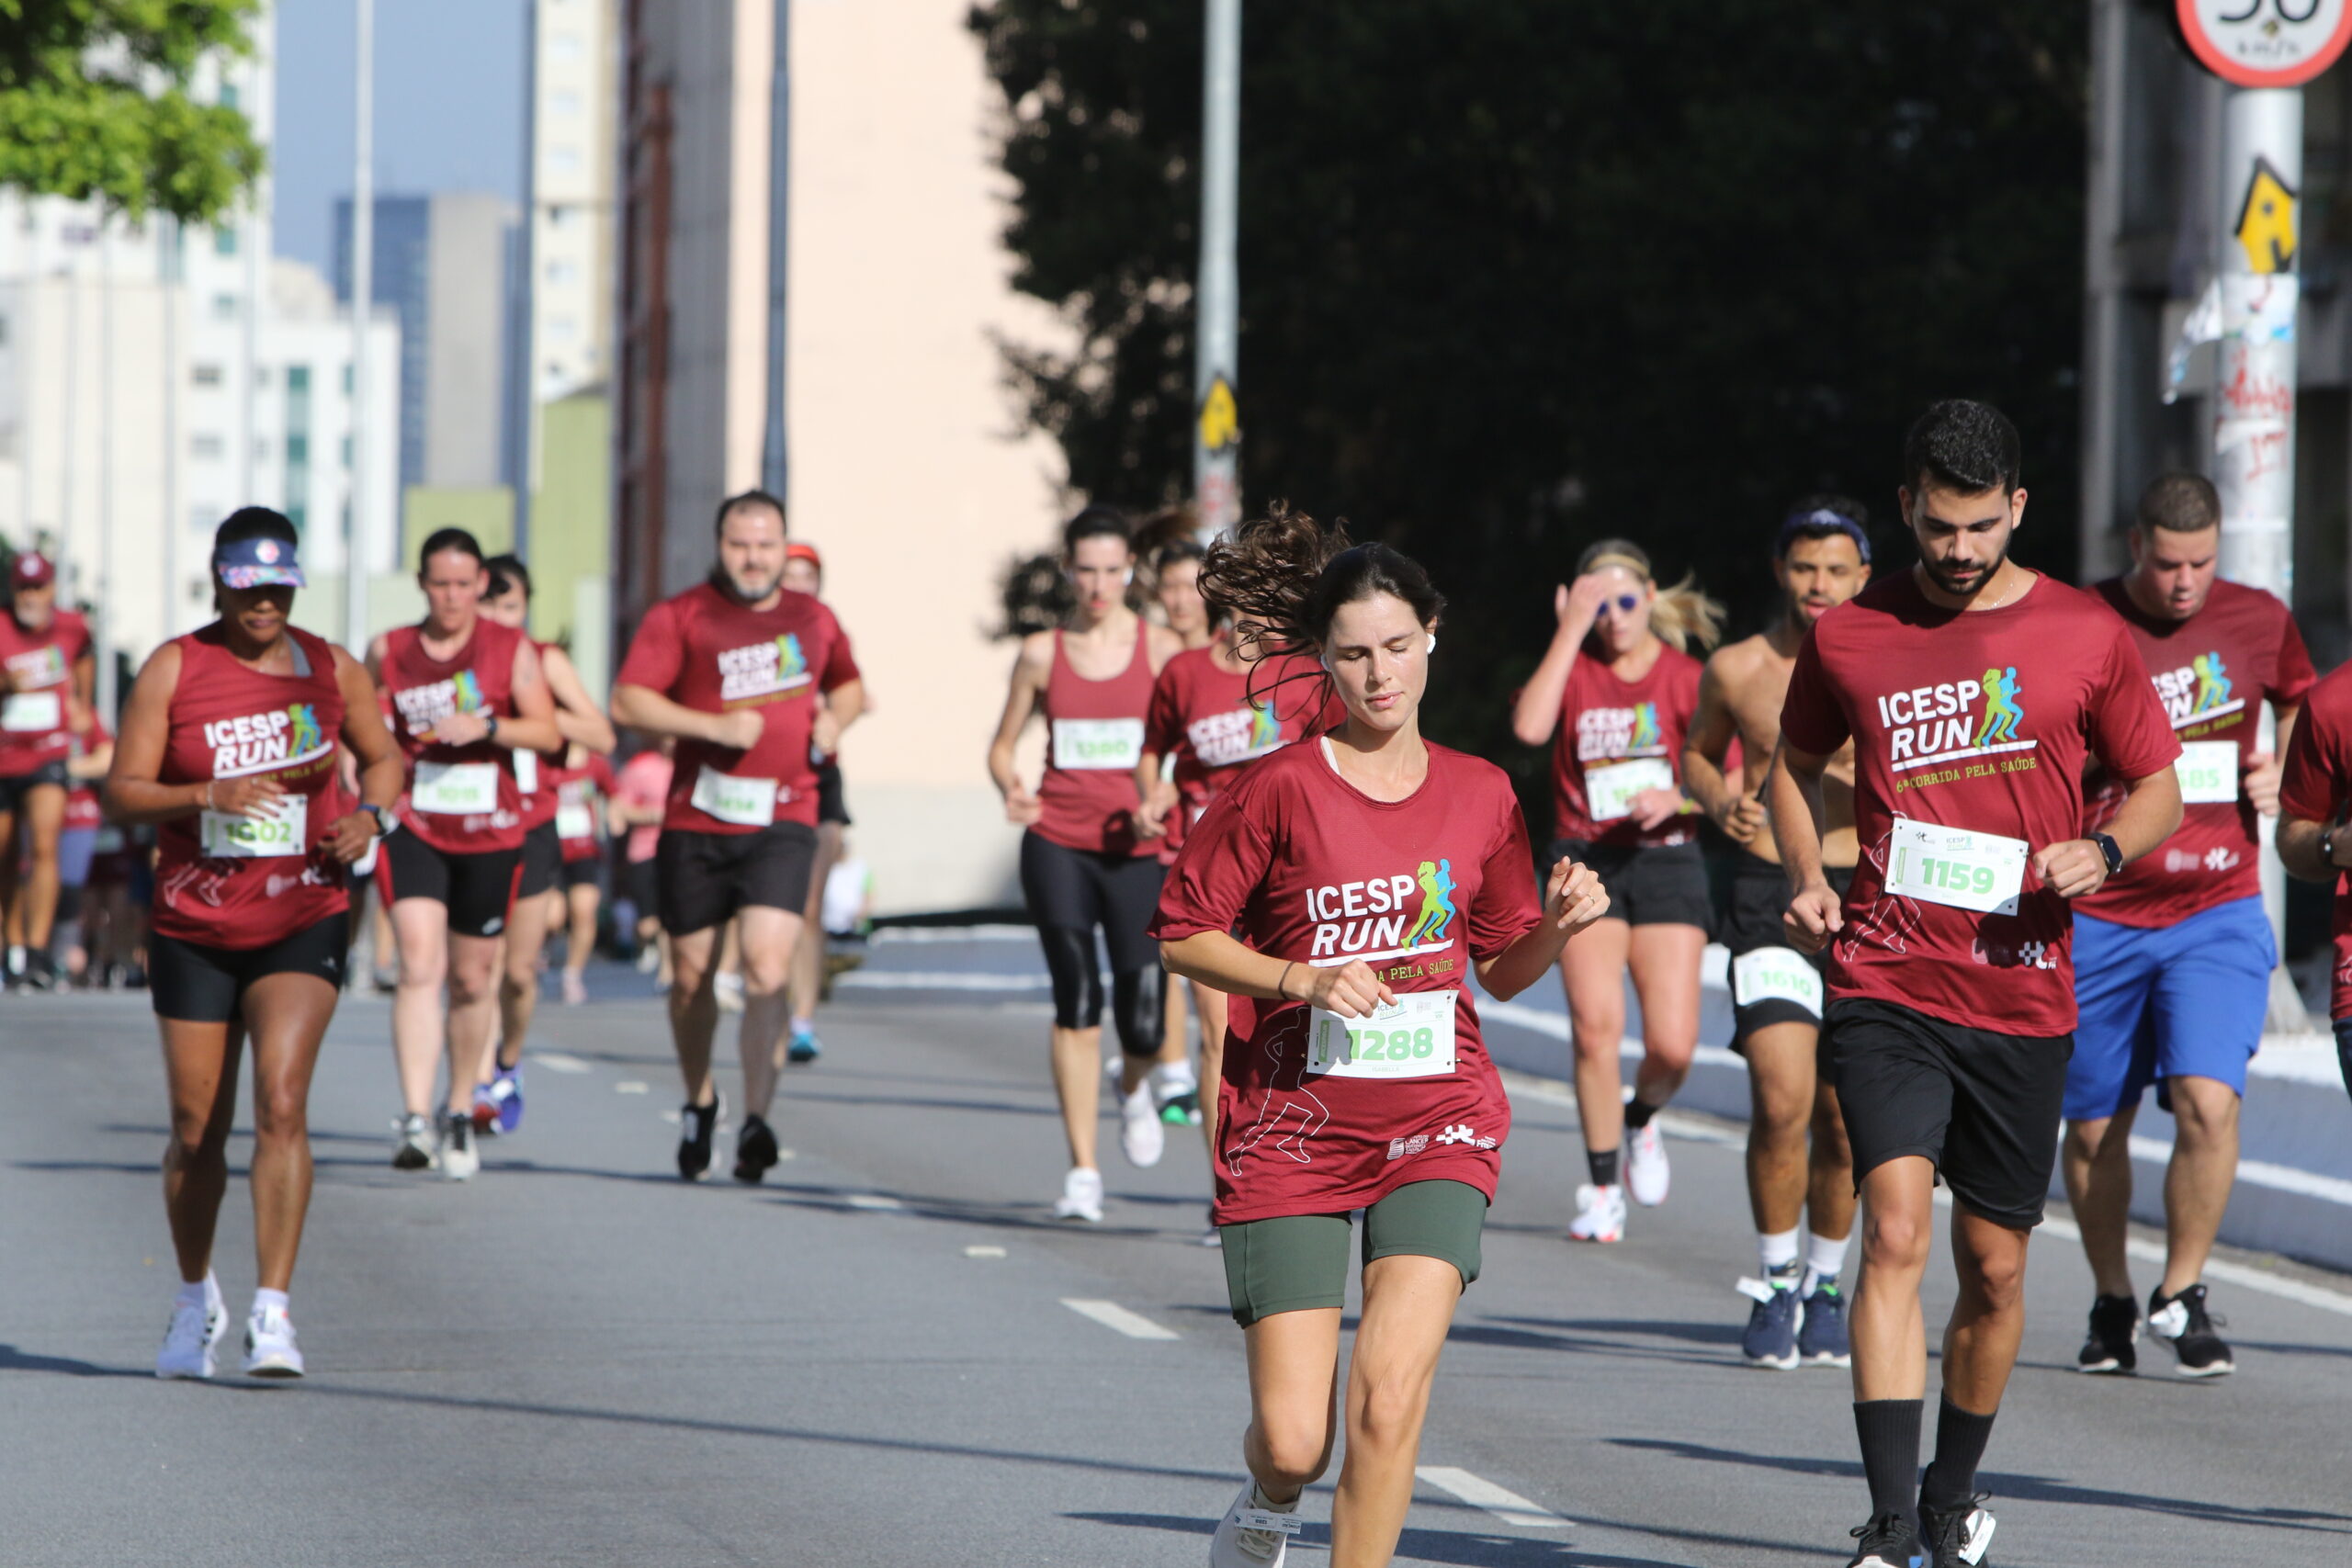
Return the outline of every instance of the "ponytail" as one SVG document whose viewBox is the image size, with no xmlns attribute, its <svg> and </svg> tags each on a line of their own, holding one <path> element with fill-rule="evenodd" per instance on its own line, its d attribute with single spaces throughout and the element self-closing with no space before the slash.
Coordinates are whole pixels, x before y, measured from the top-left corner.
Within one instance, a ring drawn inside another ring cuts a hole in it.
<svg viewBox="0 0 2352 1568">
<path fill-rule="evenodd" d="M 1677 651 L 1689 652 L 1694 641 L 1702 649 L 1712 649 L 1721 638 L 1725 612 L 1723 606 L 1704 593 L 1690 572 L 1671 587 L 1657 588 L 1649 557 L 1636 545 L 1623 539 L 1601 539 L 1587 548 L 1579 558 L 1576 572 L 1580 576 L 1612 566 L 1625 570 L 1653 588 L 1654 595 L 1649 614 L 1649 629 Z"/>
</svg>

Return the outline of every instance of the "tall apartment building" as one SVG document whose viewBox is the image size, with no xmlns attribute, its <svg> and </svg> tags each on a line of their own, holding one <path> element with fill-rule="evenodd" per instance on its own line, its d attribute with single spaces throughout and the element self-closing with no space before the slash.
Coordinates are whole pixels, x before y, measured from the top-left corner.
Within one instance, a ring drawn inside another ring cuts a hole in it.
<svg viewBox="0 0 2352 1568">
<path fill-rule="evenodd" d="M 996 341 L 1055 342 L 1060 328 L 1045 308 L 1014 295 L 999 235 L 1005 215 L 989 132 L 1001 108 L 958 0 L 895 0 L 889 6 L 763 0 L 626 0 L 619 363 L 615 416 L 616 623 L 625 634 L 650 602 L 698 581 L 712 562 L 712 513 L 720 497 L 763 479 L 775 367 L 783 365 L 791 532 L 823 551 L 827 596 L 851 634 L 876 706 L 843 748 L 855 847 L 875 869 L 877 906 L 887 912 L 968 908 L 1014 901 L 1018 832 L 1007 825 L 983 765 L 1012 650 L 988 637 L 1000 572 L 1012 557 L 1047 546 L 1065 508 L 1059 455 L 1044 437 L 1016 437 Z M 788 125 L 775 119 L 779 16 L 788 17 Z M 788 254 L 771 254 L 773 198 L 788 192 Z M 771 288 L 780 281 L 789 300 L 786 343 L 771 344 Z M 771 177 L 779 130 L 789 149 L 785 180 Z"/>
</svg>

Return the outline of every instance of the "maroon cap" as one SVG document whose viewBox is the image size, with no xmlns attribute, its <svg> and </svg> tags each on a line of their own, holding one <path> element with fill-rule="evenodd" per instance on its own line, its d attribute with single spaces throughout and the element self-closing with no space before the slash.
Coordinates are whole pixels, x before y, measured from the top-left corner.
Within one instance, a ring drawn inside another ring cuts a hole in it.
<svg viewBox="0 0 2352 1568">
<path fill-rule="evenodd" d="M 46 585 L 54 581 L 54 570 L 51 562 L 38 552 L 25 552 L 15 557 L 11 576 L 12 586 L 18 589 Z"/>
</svg>

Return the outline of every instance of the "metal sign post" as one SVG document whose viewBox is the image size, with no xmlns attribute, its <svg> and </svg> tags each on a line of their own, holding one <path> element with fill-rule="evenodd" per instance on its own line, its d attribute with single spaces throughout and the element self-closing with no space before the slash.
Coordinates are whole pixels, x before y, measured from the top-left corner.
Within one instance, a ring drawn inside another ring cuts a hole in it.
<svg viewBox="0 0 2352 1568">
<path fill-rule="evenodd" d="M 1207 0 L 1204 77 L 1201 247 L 1195 294 L 1196 331 L 1194 488 L 1197 534 L 1205 541 L 1230 531 L 1239 521 L 1238 463 L 1240 430 L 1235 388 L 1238 350 L 1238 263 L 1237 259 L 1241 0 Z"/>
<path fill-rule="evenodd" d="M 365 659 L 370 638 L 367 543 L 368 491 L 370 480 L 370 387 L 369 325 L 372 319 L 374 197 L 372 164 L 373 77 L 373 0 L 356 0 L 355 156 L 351 246 L 352 377 L 350 409 L 352 454 L 345 540 L 345 645 L 356 658 Z"/>
</svg>

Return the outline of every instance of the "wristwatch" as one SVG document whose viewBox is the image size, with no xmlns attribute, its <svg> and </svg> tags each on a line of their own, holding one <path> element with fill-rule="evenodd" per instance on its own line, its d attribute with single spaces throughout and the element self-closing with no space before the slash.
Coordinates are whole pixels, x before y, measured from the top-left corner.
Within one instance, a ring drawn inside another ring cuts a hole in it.
<svg viewBox="0 0 2352 1568">
<path fill-rule="evenodd" d="M 2108 833 L 2096 831 L 2088 836 L 2100 852 L 2106 865 L 2106 874 L 2110 877 L 2118 874 L 2124 863 L 2124 856 L 2115 840 Z"/>
<path fill-rule="evenodd" d="M 484 739 L 494 741 L 498 728 L 498 716 L 494 714 L 487 714 L 485 717 L 486 727 Z"/>
<path fill-rule="evenodd" d="M 398 818 L 379 806 L 363 802 L 358 808 L 373 817 L 377 824 L 375 837 L 380 840 L 390 835 L 399 825 Z"/>
<path fill-rule="evenodd" d="M 2323 863 L 2332 869 L 2338 869 L 2335 856 L 2335 840 L 2337 830 L 2346 824 L 2340 819 L 2323 828 L 2318 841 Z"/>
</svg>

